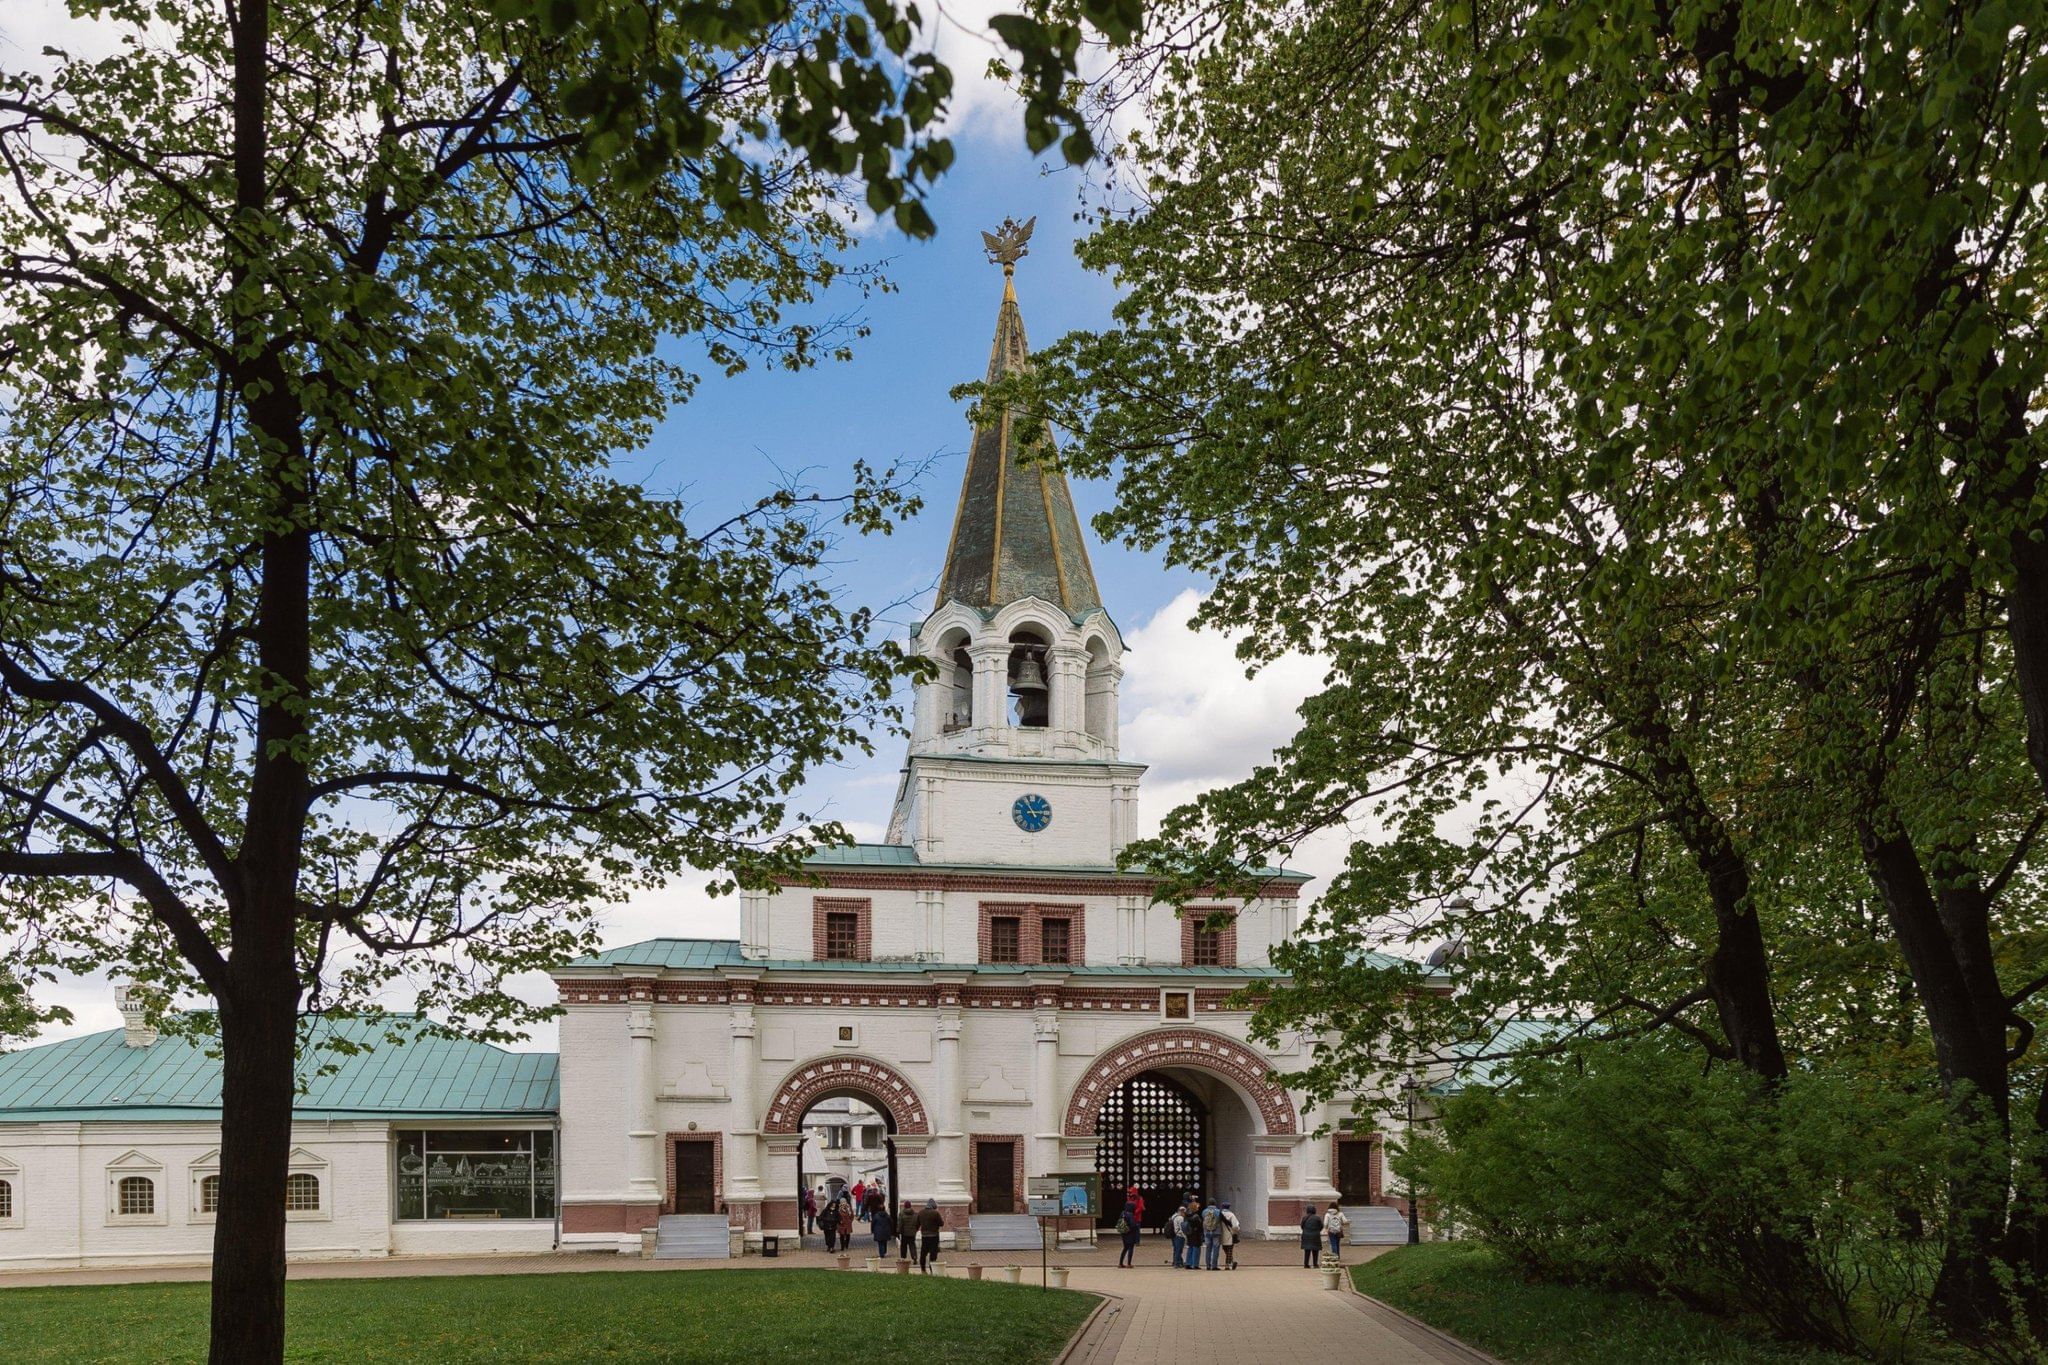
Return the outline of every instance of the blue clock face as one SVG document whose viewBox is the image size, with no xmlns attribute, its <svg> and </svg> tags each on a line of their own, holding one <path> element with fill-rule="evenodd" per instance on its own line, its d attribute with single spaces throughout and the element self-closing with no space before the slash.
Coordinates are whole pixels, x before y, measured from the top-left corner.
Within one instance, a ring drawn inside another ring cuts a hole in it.
<svg viewBox="0 0 2048 1365">
<path fill-rule="evenodd" d="M 1026 832 L 1035 833 L 1044 830 L 1052 819 L 1052 810 L 1049 801 L 1040 794 L 1027 794 L 1018 798 L 1014 803 L 1012 812 L 1015 823 Z"/>
</svg>

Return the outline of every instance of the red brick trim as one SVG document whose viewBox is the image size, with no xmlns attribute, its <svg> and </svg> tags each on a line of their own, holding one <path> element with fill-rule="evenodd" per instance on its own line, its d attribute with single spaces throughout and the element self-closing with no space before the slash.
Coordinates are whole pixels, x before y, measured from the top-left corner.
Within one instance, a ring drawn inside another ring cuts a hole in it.
<svg viewBox="0 0 2048 1365">
<path fill-rule="evenodd" d="M 1034 1006 L 1034 991 L 1028 987 L 1018 988 L 983 987 L 964 989 L 961 993 L 961 1006 L 972 1009 L 1005 1009 L 1028 1010 Z"/>
<path fill-rule="evenodd" d="M 800 1207 L 797 1199 L 764 1199 L 759 1207 L 759 1227 L 763 1229 L 782 1230 L 798 1229 L 800 1225 Z"/>
<path fill-rule="evenodd" d="M 709 1142 L 712 1146 L 712 1176 L 714 1213 L 724 1209 L 722 1143 L 722 1132 L 694 1131 L 671 1131 L 664 1135 L 663 1146 L 665 1170 L 664 1199 L 661 1207 L 666 1210 L 676 1210 L 677 1176 L 676 1143 L 681 1142 Z"/>
<path fill-rule="evenodd" d="M 1085 1011 L 1137 1012 L 1155 1016 L 1159 1009 L 1159 988 L 1135 989 L 1097 987 L 1062 989 L 1059 1002 L 1061 1009 Z"/>
<path fill-rule="evenodd" d="M 1267 1079 L 1271 1068 L 1263 1057 L 1247 1045 L 1229 1037 L 1199 1029 L 1175 1027 L 1152 1030 L 1129 1039 L 1099 1055 L 1076 1086 L 1065 1116 L 1064 1133 L 1070 1137 L 1093 1134 L 1102 1104 L 1121 1083 L 1143 1071 L 1159 1067 L 1190 1066 L 1215 1072 L 1235 1082 L 1255 1100 L 1266 1134 L 1293 1134 L 1300 1130 L 1294 1106 L 1284 1088 Z"/>
<path fill-rule="evenodd" d="M 813 898 L 813 961 L 837 960 L 870 961 L 872 957 L 872 900 L 868 898 L 843 898 L 818 896 Z M 854 913 L 857 917 L 855 956 L 851 959 L 833 958 L 827 954 L 826 921 L 830 913 Z"/>
<path fill-rule="evenodd" d="M 984 1143 L 1008 1143 L 1012 1153 L 1012 1169 L 1013 1213 L 1026 1213 L 1024 1140 L 1022 1135 L 971 1133 L 967 1135 L 969 1167 L 968 1176 L 969 1204 L 970 1210 L 978 1203 L 979 1189 L 978 1177 L 980 1145 Z"/>
<path fill-rule="evenodd" d="M 653 982 L 651 989 L 640 983 L 588 982 L 580 979 L 556 980 L 564 1004 L 622 1003 L 651 997 L 656 1004 L 728 1004 L 733 997 L 733 988 L 727 982 L 675 980 Z"/>
<path fill-rule="evenodd" d="M 977 962 L 992 963 L 992 922 L 996 917 L 1016 918 L 1019 923 L 1019 964 L 1043 965 L 1053 969 L 1086 963 L 1086 921 L 1084 905 L 1035 902 L 984 902 L 980 903 Z M 1066 919 L 1069 925 L 1069 951 L 1067 960 L 1059 963 L 1043 963 L 1043 925 L 1047 919 Z"/>
<path fill-rule="evenodd" d="M 929 987 L 878 987 L 868 984 L 827 982 L 814 986 L 761 987 L 760 1003 L 764 1005 L 802 1007 L 820 1007 L 933 1008 L 936 1003 L 935 993 Z"/>
<path fill-rule="evenodd" d="M 1158 879 L 1107 874 L 1096 876 L 1070 874 L 1056 877 L 994 874 L 952 874 L 932 872 L 896 872 L 872 867 L 857 870 L 821 869 L 809 873 L 778 878 L 779 885 L 794 887 L 824 886 L 836 890 L 934 889 L 974 893 L 1056 895 L 1148 894 L 1161 883 Z M 1256 894 L 1263 899 L 1298 899 L 1301 893 L 1302 882 L 1278 880 L 1262 885 Z M 1214 887 L 1199 887 L 1190 894 L 1210 898 L 1218 894 Z"/>
<path fill-rule="evenodd" d="M 899 1134 L 930 1134 L 929 1110 L 910 1082 L 888 1064 L 861 1055 L 823 1059 L 798 1066 L 785 1077 L 767 1106 L 763 1134 L 799 1133 L 803 1116 L 818 1099 L 841 1093 L 851 1093 L 888 1112 Z"/>
<path fill-rule="evenodd" d="M 1269 1226 L 1279 1227 L 1299 1224 L 1305 1211 L 1306 1201 L 1298 1199 L 1268 1198 L 1267 1221 Z"/>
<path fill-rule="evenodd" d="M 1227 920 L 1219 929 L 1219 961 L 1214 965 L 1234 969 L 1238 964 L 1236 911 L 1230 907 L 1214 906 L 1186 906 L 1180 913 L 1182 966 L 1196 966 L 1195 939 L 1197 930 L 1209 919 L 1218 915 L 1227 915 Z"/>
<path fill-rule="evenodd" d="M 602 1202 L 598 1203 L 566 1203 L 562 1204 L 562 1229 L 564 1233 L 607 1233 L 636 1234 L 644 1229 L 656 1226 L 662 1210 L 656 1204 Z"/>
</svg>

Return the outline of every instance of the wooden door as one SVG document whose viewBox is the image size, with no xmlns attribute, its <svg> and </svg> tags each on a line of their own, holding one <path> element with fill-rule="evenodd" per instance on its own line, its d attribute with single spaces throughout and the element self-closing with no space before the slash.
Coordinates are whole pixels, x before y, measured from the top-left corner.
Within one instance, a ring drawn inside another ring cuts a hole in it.
<svg viewBox="0 0 2048 1365">
<path fill-rule="evenodd" d="M 976 1213 L 1009 1214 L 1015 1212 L 1015 1187 L 1013 1165 L 1013 1143 L 1004 1142 L 978 1142 L 976 1154 Z"/>
<path fill-rule="evenodd" d="M 675 1195 L 675 1212 L 679 1214 L 711 1214 L 716 1212 L 713 1175 L 712 1144 L 708 1141 L 681 1140 L 675 1143 L 676 1176 Z"/>
<path fill-rule="evenodd" d="M 1364 1139 L 1340 1141 L 1337 1146 L 1337 1174 L 1336 1183 L 1342 1205 L 1360 1205 L 1372 1203 L 1374 1193 L 1371 1188 L 1371 1141 Z"/>
</svg>

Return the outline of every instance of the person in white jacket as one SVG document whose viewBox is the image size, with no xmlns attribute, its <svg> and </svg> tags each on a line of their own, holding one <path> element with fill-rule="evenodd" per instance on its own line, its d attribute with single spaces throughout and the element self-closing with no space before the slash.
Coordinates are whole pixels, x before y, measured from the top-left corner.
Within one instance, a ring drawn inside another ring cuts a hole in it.
<svg viewBox="0 0 2048 1365">
<path fill-rule="evenodd" d="M 1221 1205 L 1220 1216 L 1222 1224 L 1221 1241 L 1227 1269 L 1236 1270 L 1235 1249 L 1240 1233 L 1240 1223 L 1238 1217 L 1232 1212 L 1230 1203 L 1226 1201 Z"/>
<path fill-rule="evenodd" d="M 1324 1218 L 1324 1229 L 1329 1241 L 1330 1253 L 1333 1261 L 1341 1259 L 1341 1246 L 1349 1220 L 1334 1200 L 1329 1205 Z"/>
</svg>

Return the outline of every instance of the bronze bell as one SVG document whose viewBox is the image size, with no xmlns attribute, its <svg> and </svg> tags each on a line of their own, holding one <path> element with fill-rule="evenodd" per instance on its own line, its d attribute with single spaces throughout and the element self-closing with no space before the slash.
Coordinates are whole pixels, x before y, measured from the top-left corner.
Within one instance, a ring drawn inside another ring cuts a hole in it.
<svg viewBox="0 0 2048 1365">
<path fill-rule="evenodd" d="M 1026 727 L 1043 727 L 1048 723 L 1049 703 L 1049 690 L 1041 662 L 1035 654 L 1025 652 L 1016 661 L 1011 689 L 1018 697 L 1018 725 Z"/>
</svg>

